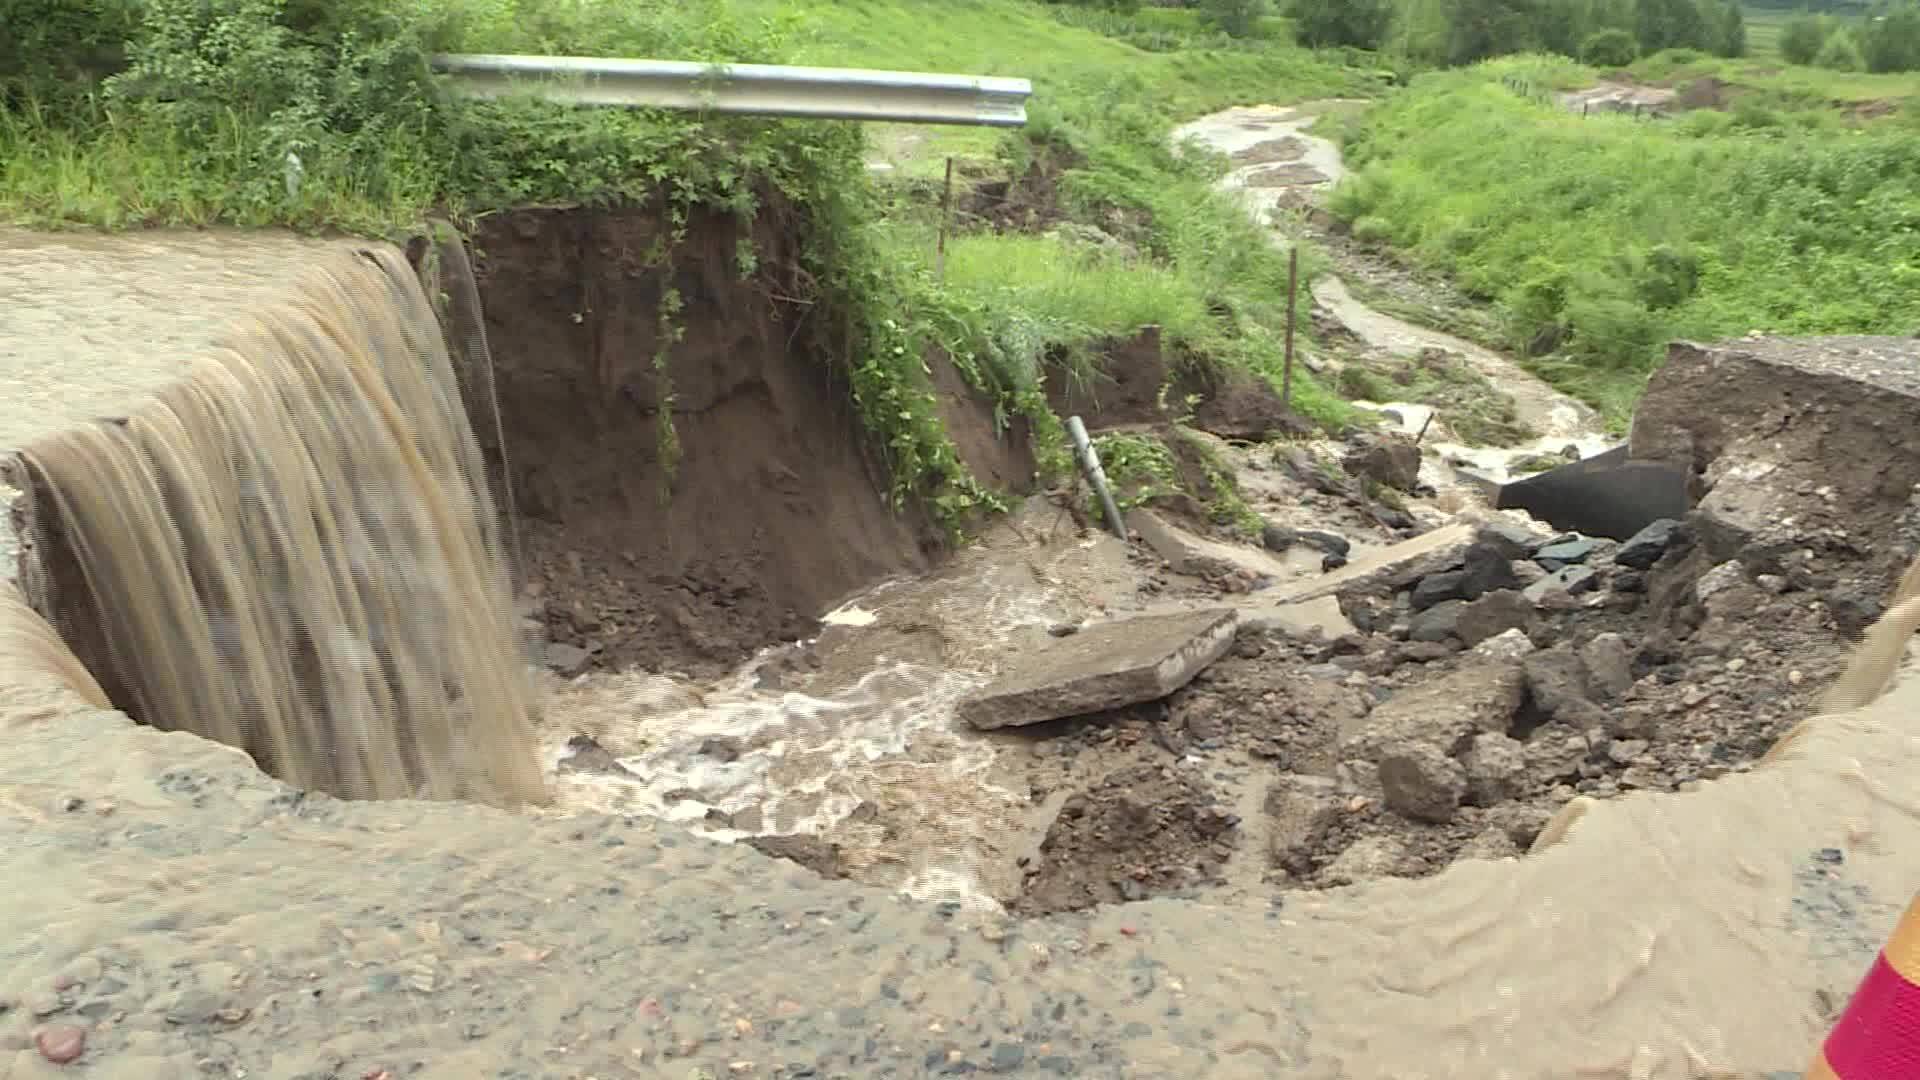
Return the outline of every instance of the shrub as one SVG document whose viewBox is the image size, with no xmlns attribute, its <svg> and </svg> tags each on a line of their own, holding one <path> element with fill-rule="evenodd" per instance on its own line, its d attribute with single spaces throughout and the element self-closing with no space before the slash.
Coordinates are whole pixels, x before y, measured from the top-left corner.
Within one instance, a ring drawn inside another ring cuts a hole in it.
<svg viewBox="0 0 1920 1080">
<path fill-rule="evenodd" d="M 1391 0 L 1293 0 L 1287 11 L 1299 42 L 1316 48 L 1330 46 L 1378 49 L 1386 37 L 1394 15 L 1394 6 Z"/>
<path fill-rule="evenodd" d="M 1858 72 L 1866 70 L 1866 60 L 1853 33 L 1845 29 L 1840 29 L 1831 33 L 1812 62 L 1815 67 L 1844 72 Z"/>
<path fill-rule="evenodd" d="M 1623 29 L 1611 28 L 1598 31 L 1587 36 L 1580 44 L 1579 57 L 1582 62 L 1597 67 L 1624 67 L 1638 58 L 1638 43 L 1631 33 Z"/>
<path fill-rule="evenodd" d="M 1200 6 L 1210 21 L 1231 37 L 1242 38 L 1254 36 L 1259 28 L 1259 21 L 1267 12 L 1267 0 L 1201 0 Z"/>
<path fill-rule="evenodd" d="M 1790 63 L 1800 65 L 1811 65 L 1828 39 L 1830 32 L 1829 22 L 1824 18 L 1803 12 L 1789 21 L 1784 28 L 1779 39 L 1779 47 L 1783 57 Z"/>
<path fill-rule="evenodd" d="M 95 79 L 120 67 L 122 44 L 138 23 L 138 11 L 132 0 L 0 0 L 0 59 L 0 106 L 4 106 L 10 84 L 33 84 L 36 92 L 55 87 L 79 74 Z"/>
<path fill-rule="evenodd" d="M 1920 5 L 1908 3 L 1890 10 L 1869 23 L 1864 34 L 1863 49 L 1868 70 L 1878 73 L 1902 72 L 1920 70 Z"/>
</svg>

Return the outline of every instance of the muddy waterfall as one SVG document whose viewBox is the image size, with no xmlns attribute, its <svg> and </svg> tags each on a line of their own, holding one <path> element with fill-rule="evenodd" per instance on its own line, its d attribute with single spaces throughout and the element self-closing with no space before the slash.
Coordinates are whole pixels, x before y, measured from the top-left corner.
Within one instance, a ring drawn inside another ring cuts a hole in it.
<svg viewBox="0 0 1920 1080">
<path fill-rule="evenodd" d="M 365 250 L 328 257 L 280 304 L 243 314 L 223 343 L 178 381 L 127 414 L 45 437 L 23 451 L 42 563 L 28 589 L 118 708 L 157 728 L 187 730 L 247 751 L 262 768 L 299 787 L 350 798 L 463 798 L 510 806 L 546 801 L 530 725 L 533 695 L 515 628 L 506 563 L 480 454 L 436 317 L 412 268 L 397 252 Z"/>
</svg>

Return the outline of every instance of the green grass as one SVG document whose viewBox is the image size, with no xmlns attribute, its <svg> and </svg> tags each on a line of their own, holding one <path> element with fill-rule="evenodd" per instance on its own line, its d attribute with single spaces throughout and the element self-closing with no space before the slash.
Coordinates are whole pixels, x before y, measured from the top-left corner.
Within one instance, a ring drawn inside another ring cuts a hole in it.
<svg viewBox="0 0 1920 1080">
<path fill-rule="evenodd" d="M 1774 108 L 1812 108 L 1873 102 L 1902 102 L 1920 93 L 1920 73 L 1873 74 L 1861 72 L 1843 72 L 1786 63 L 1775 50 L 1769 54 L 1729 59 L 1680 50 L 1654 54 L 1635 63 L 1629 70 L 1640 79 L 1676 86 L 1704 77 L 1713 77 L 1758 95 L 1762 102 Z"/>
<path fill-rule="evenodd" d="M 980 297 L 1000 293 L 1021 309 L 1064 326 L 1074 326 L 1089 337 L 1129 335 L 1145 324 L 1160 324 L 1172 340 L 1191 343 L 1205 340 L 1216 328 L 1204 291 L 1176 266 L 1101 256 L 1042 236 L 976 234 L 957 238 L 949 245 L 946 274 L 951 288 Z M 923 243 L 912 250 L 918 255 L 931 250 Z"/>
<path fill-rule="evenodd" d="M 1701 113 L 1664 124 L 1578 115 L 1521 99 L 1500 85 L 1501 74 L 1524 69 L 1550 82 L 1577 82 L 1593 75 L 1566 62 L 1525 59 L 1424 76 L 1406 93 L 1370 111 L 1351 131 L 1349 153 L 1357 173 L 1335 196 L 1335 209 L 1363 233 L 1381 237 L 1424 265 L 1452 274 L 1471 294 L 1495 300 L 1511 347 L 1559 336 L 1557 351 L 1535 362 L 1544 375 L 1622 420 L 1672 337 L 1714 338 L 1760 331 L 1796 334 L 1875 332 L 1910 334 L 1920 327 L 1920 142 L 1898 122 L 1857 128 L 1795 124 L 1775 113 Z"/>
<path fill-rule="evenodd" d="M 1278 373 L 1285 262 L 1264 234 L 1210 187 L 1223 163 L 1174 157 L 1166 140 L 1173 123 L 1228 104 L 1368 93 L 1380 85 L 1373 71 L 1294 47 L 1271 20 L 1253 40 L 1231 41 L 1185 13 L 1149 11 L 1124 19 L 1022 0 L 567 0 L 346 0 L 331 4 L 267 0 L 136 0 L 149 19 L 128 49 L 129 73 L 93 89 L 1 85 L 0 223 L 117 228 L 221 224 L 401 236 L 433 211 L 462 216 L 528 204 L 652 205 L 681 221 L 697 207 L 751 216 L 771 203 L 794 212 L 810 300 L 847 317 L 821 321 L 816 350 L 848 371 L 859 410 L 893 468 L 896 497 L 926 500 L 949 522 L 995 502 L 966 475 L 921 383 L 920 358 L 928 344 L 945 344 L 979 384 L 999 391 L 1001 408 L 1037 416 L 1036 357 L 1158 322 L 1191 359 Z M 792 63 L 1027 76 L 1036 84 L 1029 128 L 1019 132 L 706 117 L 647 110 L 566 109 L 523 98 L 489 103 L 450 100 L 424 72 L 430 51 L 513 52 Z M 924 256 L 925 189 L 950 154 L 1016 175 L 1038 158 L 1068 164 L 1056 179 L 1068 214 L 1121 229 L 1143 257 L 1128 265 L 1090 266 L 1037 238 L 959 238 L 947 281 L 932 280 Z M 1307 377 L 1294 388 L 1301 411 L 1330 425 L 1344 421 L 1345 405 Z M 902 162 L 905 187 L 873 184 L 864 163 L 875 152 Z M 286 179 L 289 153 L 303 168 L 297 186 Z M 672 234 L 652 258 L 674 259 Z"/>
</svg>

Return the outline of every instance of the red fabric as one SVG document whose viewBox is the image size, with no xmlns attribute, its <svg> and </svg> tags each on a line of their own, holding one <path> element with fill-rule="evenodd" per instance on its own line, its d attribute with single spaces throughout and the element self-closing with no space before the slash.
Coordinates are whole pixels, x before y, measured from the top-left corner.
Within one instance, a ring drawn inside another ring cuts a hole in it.
<svg viewBox="0 0 1920 1080">
<path fill-rule="evenodd" d="M 1920 987 L 1907 981 L 1887 962 L 1883 952 L 1863 980 L 1823 1046 L 1826 1060 L 1840 1080 L 1920 1080 Z"/>
</svg>

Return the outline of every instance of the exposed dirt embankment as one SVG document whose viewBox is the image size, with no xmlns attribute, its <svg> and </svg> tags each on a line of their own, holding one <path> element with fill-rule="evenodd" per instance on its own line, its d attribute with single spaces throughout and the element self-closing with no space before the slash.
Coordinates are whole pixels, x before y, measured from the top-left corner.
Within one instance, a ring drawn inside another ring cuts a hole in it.
<svg viewBox="0 0 1920 1080">
<path fill-rule="evenodd" d="M 797 236 L 764 216 L 751 226 L 730 215 L 696 214 L 672 250 L 660 215 L 646 210 L 524 210 L 484 220 L 473 237 L 476 276 L 494 361 L 508 463 L 526 542 L 526 614 L 544 621 L 551 640 L 589 650 L 605 665 L 713 671 L 773 641 L 797 639 L 836 599 L 888 575 L 925 569 L 941 544 L 930 522 L 888 507 L 884 469 L 869 451 L 840 369 L 818 348 L 817 310 L 799 301 Z M 997 447 L 985 408 L 947 410 L 963 446 Z M 500 458 L 482 400 L 473 409 L 495 467 Z"/>
</svg>

